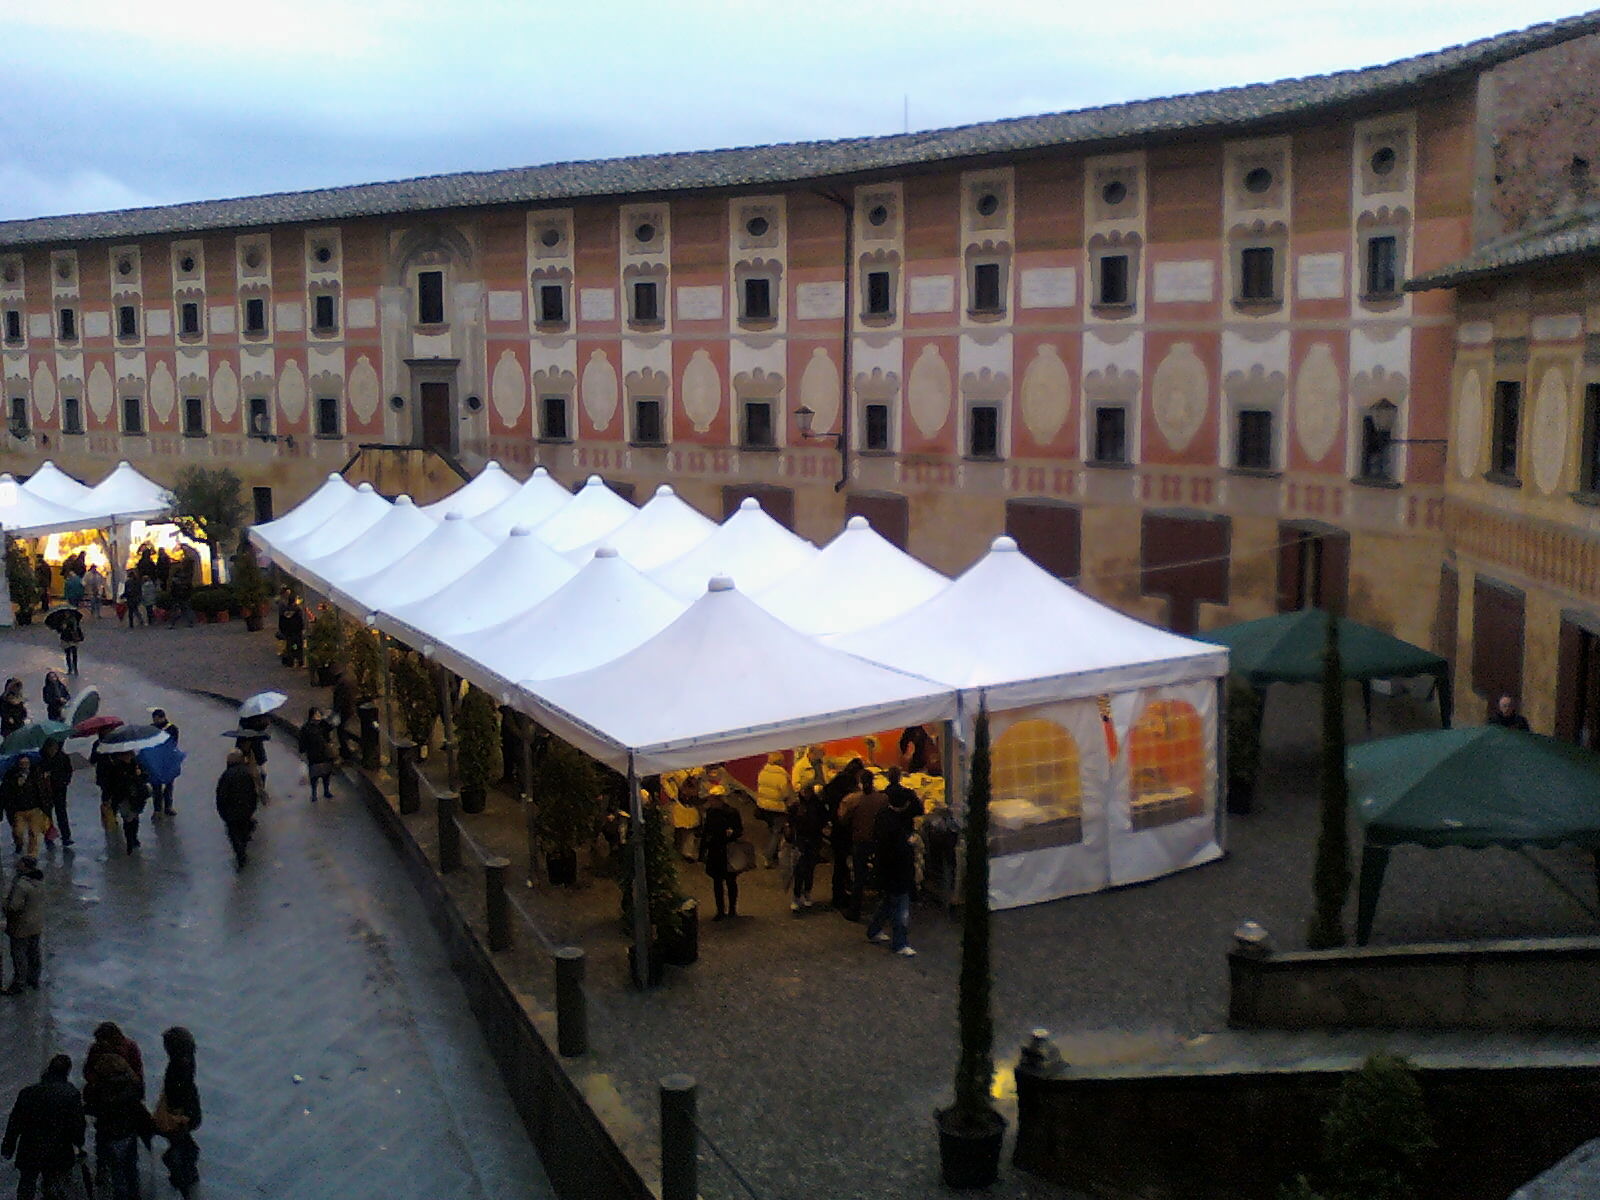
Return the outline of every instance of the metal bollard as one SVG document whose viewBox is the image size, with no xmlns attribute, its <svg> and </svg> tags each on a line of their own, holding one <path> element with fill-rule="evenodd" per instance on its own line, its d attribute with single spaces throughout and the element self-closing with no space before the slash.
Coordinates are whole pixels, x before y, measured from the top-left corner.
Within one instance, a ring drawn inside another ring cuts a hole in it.
<svg viewBox="0 0 1600 1200">
<path fill-rule="evenodd" d="M 509 905 L 506 893 L 506 874 L 511 860 L 496 856 L 485 861 L 485 891 L 488 946 L 491 951 L 498 952 L 512 949 L 513 937 Z"/>
<path fill-rule="evenodd" d="M 380 769 L 381 763 L 378 711 L 376 705 L 369 702 L 358 706 L 360 757 L 362 767 L 370 772 Z"/>
<path fill-rule="evenodd" d="M 584 985 L 586 955 L 581 948 L 568 946 L 557 949 L 554 953 L 555 968 L 558 1053 L 566 1058 L 580 1056 L 588 1052 L 586 1001 Z"/>
<path fill-rule="evenodd" d="M 420 791 L 416 773 L 417 753 L 415 744 L 408 740 L 397 740 L 394 744 L 394 767 L 398 784 L 399 812 L 403 815 L 411 815 L 421 811 Z"/>
<path fill-rule="evenodd" d="M 437 794 L 438 842 L 439 871 L 446 874 L 459 870 L 461 866 L 460 832 L 455 819 L 459 799 L 457 793 L 450 790 Z"/>
<path fill-rule="evenodd" d="M 659 1083 L 660 1112 L 662 1200 L 695 1200 L 698 1194 L 697 1179 L 697 1137 L 695 1118 L 697 1084 L 693 1076 L 686 1074 L 672 1074 L 662 1078 Z"/>
</svg>

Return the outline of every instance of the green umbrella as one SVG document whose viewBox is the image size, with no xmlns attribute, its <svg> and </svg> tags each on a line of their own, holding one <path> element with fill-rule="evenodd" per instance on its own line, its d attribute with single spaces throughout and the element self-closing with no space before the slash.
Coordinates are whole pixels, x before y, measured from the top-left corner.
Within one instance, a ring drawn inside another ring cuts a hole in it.
<svg viewBox="0 0 1600 1200">
<path fill-rule="evenodd" d="M 48 741 L 53 739 L 64 740 L 70 733 L 71 727 L 61 722 L 47 720 L 43 720 L 20 727 L 5 738 L 0 744 L 0 753 L 7 754 L 39 749 Z"/>
<path fill-rule="evenodd" d="M 1577 845 L 1600 851 L 1600 755 L 1564 741 L 1496 726 L 1422 732 L 1363 744 L 1348 752 L 1347 769 L 1352 807 L 1365 835 L 1358 906 L 1357 941 L 1366 944 L 1391 846 L 1409 843 L 1432 847 L 1455 846 L 1472 848 Z"/>
<path fill-rule="evenodd" d="M 65 720 L 69 726 L 75 726 L 97 714 L 100 706 L 100 696 L 97 689 L 91 686 L 83 689 L 75 697 L 65 713 Z"/>
</svg>

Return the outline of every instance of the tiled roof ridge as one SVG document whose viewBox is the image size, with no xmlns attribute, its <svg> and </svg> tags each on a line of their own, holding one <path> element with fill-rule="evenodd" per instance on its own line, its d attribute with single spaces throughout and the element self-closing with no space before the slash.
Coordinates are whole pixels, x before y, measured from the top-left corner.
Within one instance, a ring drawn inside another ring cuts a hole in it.
<svg viewBox="0 0 1600 1200">
<path fill-rule="evenodd" d="M 1412 278 L 1405 283 L 1405 290 L 1417 292 L 1449 287 L 1476 279 L 1541 265 L 1560 259 L 1600 251 L 1600 199 L 1552 215 L 1484 243 L 1462 258 L 1445 266 Z"/>
<path fill-rule="evenodd" d="M 971 159 L 1061 145 L 1128 140 L 1179 130 L 1235 126 L 1366 99 L 1454 74 L 1487 68 L 1516 57 L 1600 31 L 1600 9 L 1377 65 L 1051 113 L 1022 115 L 902 134 L 874 135 L 702 150 L 673 151 L 479 171 L 439 173 L 392 180 L 137 207 L 106 212 L 53 215 L 0 222 L 0 248 L 73 240 L 101 240 L 290 223 L 304 224 L 383 215 L 491 205 L 760 186 L 860 175 L 943 161 Z"/>
</svg>

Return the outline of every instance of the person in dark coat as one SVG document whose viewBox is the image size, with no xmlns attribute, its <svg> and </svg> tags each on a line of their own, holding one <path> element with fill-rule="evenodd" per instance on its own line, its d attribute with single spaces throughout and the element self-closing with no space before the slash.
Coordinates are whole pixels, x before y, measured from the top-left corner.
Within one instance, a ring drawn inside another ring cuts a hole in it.
<svg viewBox="0 0 1600 1200">
<path fill-rule="evenodd" d="M 266 771 L 267 753 L 266 744 L 270 737 L 239 738 L 238 747 L 253 763 L 262 801 L 266 801 Z M 266 733 L 270 731 L 271 719 L 269 714 L 260 714 L 255 716 L 240 718 L 239 723 L 240 728 L 251 732 Z"/>
<path fill-rule="evenodd" d="M 141 1097 L 145 1094 L 145 1079 L 142 1053 L 137 1043 L 125 1034 L 117 1023 L 105 1020 L 95 1028 L 92 1042 L 86 1053 L 82 1070 L 86 1087 L 106 1074 L 106 1064 L 113 1058 L 119 1059 L 131 1070 L 138 1084 Z"/>
<path fill-rule="evenodd" d="M 138 1146 L 141 1141 L 148 1147 L 154 1132 L 151 1115 L 144 1106 L 142 1088 L 131 1067 L 120 1057 L 111 1054 L 102 1061 L 95 1077 L 85 1084 L 83 1102 L 86 1113 L 95 1119 L 96 1160 L 103 1165 L 110 1177 L 112 1200 L 137 1200 L 139 1193 L 138 1168 Z"/>
<path fill-rule="evenodd" d="M 1530 732 L 1530 724 L 1520 712 L 1513 698 L 1507 694 L 1501 696 L 1495 708 L 1488 713 L 1487 724 L 1526 732 Z"/>
<path fill-rule="evenodd" d="M 23 698 L 23 684 L 21 679 L 13 677 L 7 679 L 3 692 L 0 692 L 0 737 L 7 735 L 27 724 L 28 718 L 26 704 Z"/>
<path fill-rule="evenodd" d="M 11 825 L 16 854 L 36 855 L 49 826 L 48 805 L 41 776 L 31 758 L 21 755 L 13 760 L 0 783 L 0 806 Z"/>
<path fill-rule="evenodd" d="M 282 591 L 277 610 L 277 633 L 283 644 L 280 660 L 285 667 L 303 667 L 305 663 L 305 640 L 306 624 L 305 611 L 291 589 L 286 588 Z"/>
<path fill-rule="evenodd" d="M 832 907 L 841 912 L 848 912 L 852 894 L 850 824 L 840 813 L 844 800 L 859 791 L 859 775 L 865 769 L 860 759 L 853 759 L 822 787 L 821 797 L 831 825 L 832 878 L 831 899 Z"/>
<path fill-rule="evenodd" d="M 141 623 L 142 615 L 140 607 L 141 595 L 141 579 L 135 571 L 129 571 L 125 578 L 120 598 L 124 605 L 130 631 Z"/>
<path fill-rule="evenodd" d="M 821 857 L 824 831 L 828 820 L 827 813 L 816 787 L 807 783 L 801 787 L 789 809 L 789 829 L 796 848 L 796 862 L 793 881 L 791 911 L 798 913 L 803 909 L 812 907 L 810 892 L 813 885 L 815 868 Z"/>
<path fill-rule="evenodd" d="M 360 744 L 360 721 L 358 711 L 358 688 L 352 673 L 346 668 L 340 671 L 335 681 L 331 698 L 331 706 L 337 722 L 339 753 L 343 759 L 352 760 L 359 758 Z"/>
<path fill-rule="evenodd" d="M 716 912 L 713 921 L 737 916 L 738 888 L 737 875 L 729 869 L 729 845 L 743 836 L 743 822 L 740 813 L 729 804 L 725 787 L 719 784 L 711 786 L 702 824 L 700 850 L 707 874 L 712 881 Z"/>
<path fill-rule="evenodd" d="M 41 557 L 35 565 L 35 575 L 40 594 L 40 602 L 44 605 L 48 605 L 52 584 L 52 569 L 49 563 Z"/>
<path fill-rule="evenodd" d="M 43 888 L 43 875 L 35 858 L 25 855 L 18 861 L 16 873 L 6 894 L 3 905 L 6 931 L 9 940 L 13 967 L 13 981 L 1 994 L 12 996 L 22 993 L 24 985 L 36 991 L 40 987 L 42 968 L 41 946 L 45 899 Z"/>
<path fill-rule="evenodd" d="M 904 788 L 886 794 L 886 801 L 875 821 L 875 859 L 882 900 L 867 929 L 868 940 L 875 942 L 890 942 L 894 953 L 907 957 L 917 954 L 908 944 L 911 895 L 915 886 L 915 794 Z M 882 930 L 887 922 L 892 928 L 892 936 Z"/>
<path fill-rule="evenodd" d="M 86 1130 L 84 1107 L 79 1091 L 70 1081 L 71 1059 L 62 1053 L 51 1057 L 39 1083 L 22 1088 L 13 1107 L 0 1146 L 0 1156 L 14 1161 L 19 1173 L 17 1200 L 32 1200 L 41 1181 L 47 1200 L 66 1195 L 72 1169 L 83 1146 Z"/>
<path fill-rule="evenodd" d="M 77 675 L 79 663 L 79 647 L 85 639 L 81 614 L 74 610 L 62 614 L 57 629 L 58 638 L 64 655 L 64 664 L 69 675 Z"/>
<path fill-rule="evenodd" d="M 68 799 L 68 792 L 74 768 L 70 756 L 65 752 L 62 738 L 51 738 L 41 747 L 38 770 L 46 796 L 47 810 L 53 818 L 63 847 L 73 846 Z"/>
<path fill-rule="evenodd" d="M 196 1044 L 192 1033 L 184 1027 L 174 1025 L 163 1033 L 163 1044 L 169 1056 L 157 1108 L 157 1131 L 169 1140 L 169 1148 L 162 1154 L 162 1162 L 168 1168 L 170 1184 L 187 1200 L 199 1178 L 197 1167 L 199 1148 L 192 1135 L 202 1124 L 201 1102 L 196 1082 Z"/>
<path fill-rule="evenodd" d="M 134 752 L 118 751 L 110 754 L 106 774 L 107 785 L 104 794 L 109 800 L 113 814 L 120 820 L 126 851 L 130 855 L 141 846 L 139 838 L 140 821 L 152 793 L 148 777 Z"/>
<path fill-rule="evenodd" d="M 256 778 L 242 750 L 229 752 L 225 769 L 219 778 L 216 789 L 216 807 L 219 816 L 224 822 L 229 840 L 234 852 L 237 866 L 242 869 L 247 863 L 247 847 L 255 826 L 254 818 L 258 803 L 258 794 Z"/>
<path fill-rule="evenodd" d="M 306 762 L 312 802 L 316 802 L 318 783 L 322 785 L 324 797 L 331 799 L 331 779 L 335 768 L 334 731 L 320 708 L 312 707 L 299 734 L 299 750 Z"/>
<path fill-rule="evenodd" d="M 71 699 L 71 694 L 58 670 L 47 671 L 42 691 L 42 697 L 47 710 L 47 719 L 59 722 L 63 719 L 65 706 Z"/>
<path fill-rule="evenodd" d="M 856 801 L 849 811 L 847 818 L 850 836 L 852 860 L 852 882 L 851 905 L 845 914 L 851 921 L 859 921 L 863 916 L 866 890 L 873 879 L 876 816 L 887 801 L 887 792 L 875 790 L 875 779 L 869 771 L 863 771 Z M 898 768 L 890 768 L 890 775 L 898 781 Z"/>
</svg>

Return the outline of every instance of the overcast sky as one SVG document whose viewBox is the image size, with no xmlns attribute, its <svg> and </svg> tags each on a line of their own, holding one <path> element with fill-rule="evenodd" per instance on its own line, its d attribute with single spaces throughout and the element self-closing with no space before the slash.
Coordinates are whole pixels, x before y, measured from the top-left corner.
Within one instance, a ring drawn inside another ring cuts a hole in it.
<svg viewBox="0 0 1600 1200">
<path fill-rule="evenodd" d="M 544 0 L 143 0 L 8 0 L 4 7 L 4 126 L 0 128 L 0 219 L 299 189 L 572 159 L 893 132 L 1053 111 L 1371 65 L 1567 15 L 1574 9 L 1544 0 L 1212 0 L 1205 4 L 1166 0 L 803 0 L 797 3 L 607 0 L 554 4 Z"/>
</svg>

